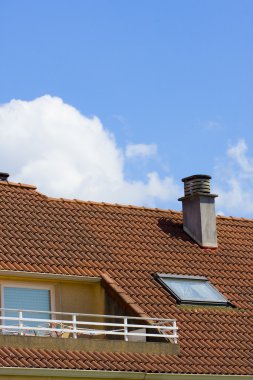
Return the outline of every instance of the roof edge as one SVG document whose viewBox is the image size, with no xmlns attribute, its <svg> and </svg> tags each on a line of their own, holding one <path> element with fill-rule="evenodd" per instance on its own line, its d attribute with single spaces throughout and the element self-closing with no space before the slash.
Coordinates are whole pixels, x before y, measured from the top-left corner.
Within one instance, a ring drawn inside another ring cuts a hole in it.
<svg viewBox="0 0 253 380">
<path fill-rule="evenodd" d="M 147 211 L 155 211 L 164 212 L 168 211 L 175 214 L 181 214 L 181 211 L 151 207 L 132 205 L 105 202 L 101 201 L 101 202 L 89 200 L 84 200 L 73 198 L 75 199 L 59 197 L 55 197 L 49 196 L 39 191 L 38 190 L 37 186 L 32 185 L 28 184 L 20 183 L 5 181 L 0 181 L 0 185 L 6 186 L 17 187 L 36 191 L 36 193 L 45 198 L 50 202 L 57 202 L 68 203 L 87 204 L 91 204 L 101 206 L 108 206 L 120 208 L 133 209 L 141 209 Z"/>
<path fill-rule="evenodd" d="M 16 187 L 36 191 L 36 193 L 45 198 L 50 202 L 55 202 L 84 204 L 88 204 L 100 206 L 108 206 L 118 208 L 132 209 L 148 211 L 169 212 L 173 214 L 182 215 L 182 211 L 152 207 L 148 207 L 142 206 L 113 203 L 105 202 L 101 202 L 89 200 L 83 200 L 74 198 L 74 199 L 69 198 L 57 197 L 52 197 L 45 194 L 37 190 L 37 186 L 29 184 L 21 183 L 6 181 L 0 181 L 0 186 L 7 186 Z M 217 214 L 215 218 L 229 220 L 248 221 L 252 223 L 253 219 L 249 218 L 230 216 L 221 215 Z"/>
<path fill-rule="evenodd" d="M 144 311 L 138 304 L 138 303 L 131 298 L 122 288 L 123 287 L 119 286 L 117 282 L 113 279 L 106 273 L 101 273 L 102 283 L 105 287 L 109 288 L 114 294 L 118 296 L 121 301 L 127 306 L 135 313 L 139 316 L 145 318 L 149 318 L 149 317 Z"/>
<path fill-rule="evenodd" d="M 56 281 L 54 280 L 68 281 L 81 282 L 85 282 L 92 283 L 97 282 L 101 282 L 101 277 L 96 276 L 92 276 L 72 275 L 60 274 L 54 273 L 38 272 L 20 271 L 10 270 L 0 269 L 0 276 L 6 277 L 25 278 L 37 278 Z"/>
<path fill-rule="evenodd" d="M 8 181 L 0 181 L 0 185 L 6 186 L 19 187 L 32 190 L 37 190 L 37 187 L 33 185 L 21 183 L 12 182 Z"/>
<path fill-rule="evenodd" d="M 61 369 L 39 368 L 11 367 L 2 367 L 0 370 L 0 375 L 25 376 L 53 377 L 58 378 L 64 377 L 80 379 L 86 378 L 89 379 L 117 379 L 146 380 L 188 380 L 192 379 L 207 380 L 218 380 L 222 379 L 229 380 L 239 380 L 243 379 L 248 380 L 253 380 L 253 376 L 249 375 L 235 375 L 203 374 L 193 374 L 159 373 L 141 372 L 119 371 L 86 370 L 74 369 Z"/>
<path fill-rule="evenodd" d="M 30 376 L 51 377 L 59 378 L 64 377 L 81 379 L 86 378 L 93 379 L 91 378 L 100 379 L 122 379 L 145 380 L 145 372 L 135 372 L 113 371 L 90 370 L 70 369 L 62 369 L 40 368 L 36 368 L 14 367 L 2 367 L 0 370 L 0 375 L 25 376 Z"/>
</svg>

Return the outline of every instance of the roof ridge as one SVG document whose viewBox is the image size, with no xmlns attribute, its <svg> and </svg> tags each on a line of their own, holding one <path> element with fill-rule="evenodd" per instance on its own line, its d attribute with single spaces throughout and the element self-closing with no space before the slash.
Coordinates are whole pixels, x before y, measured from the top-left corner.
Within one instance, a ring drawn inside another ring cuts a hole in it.
<svg viewBox="0 0 253 380">
<path fill-rule="evenodd" d="M 109 206 L 121 208 L 136 209 L 142 209 L 148 211 L 153 211 L 155 210 L 161 212 L 169 212 L 177 214 L 181 214 L 181 211 L 174 210 L 170 209 L 165 209 L 154 207 L 150 207 L 127 204 L 123 204 L 106 202 L 101 201 L 101 202 L 89 200 L 85 200 L 74 198 L 75 199 L 60 197 L 55 197 L 49 196 L 39 191 L 38 190 L 37 186 L 21 183 L 6 181 L 0 181 L 0 185 L 17 187 L 21 187 L 21 188 L 34 190 L 40 195 L 44 197 L 49 201 L 53 201 L 67 203 L 75 203 L 88 204 L 92 204 L 100 206 Z"/>
<path fill-rule="evenodd" d="M 109 206 L 121 208 L 136 209 L 142 209 L 148 211 L 155 211 L 153 210 L 159 211 L 166 212 L 168 211 L 177 214 L 181 214 L 181 211 L 166 209 L 151 207 L 140 206 L 136 205 L 126 205 L 122 204 L 105 202 L 101 201 L 102 202 L 87 200 L 72 199 L 64 198 L 57 198 L 51 197 L 44 195 L 46 196 L 48 200 L 53 201 L 71 203 L 91 204 L 97 205 L 100 206 Z"/>
<path fill-rule="evenodd" d="M 74 198 L 74 199 L 59 197 L 52 197 L 45 194 L 37 190 L 37 186 L 31 185 L 29 184 L 6 181 L 0 181 L 0 185 L 17 187 L 36 191 L 40 195 L 44 197 L 49 201 L 52 201 L 66 203 L 72 203 L 91 204 L 99 206 L 108 206 L 117 208 L 136 209 L 148 211 L 170 212 L 174 214 L 182 214 L 182 211 L 180 211 L 169 209 L 165 209 L 154 207 L 149 207 L 134 205 L 129 204 L 129 205 L 114 203 L 93 201 L 91 200 L 83 200 Z M 218 215 L 215 216 L 219 219 L 233 220 L 251 222 L 253 221 L 253 219 L 249 218 L 232 216 Z"/>
<path fill-rule="evenodd" d="M 217 218 L 222 219 L 234 220 L 237 221 L 235 220 L 242 221 L 247 221 L 252 222 L 253 220 L 252 218 L 239 217 L 233 216 L 217 215 L 216 216 Z"/>
<path fill-rule="evenodd" d="M 33 185 L 21 183 L 6 181 L 0 181 L 0 185 L 16 187 L 26 188 L 25 189 L 37 190 L 37 187 Z"/>
<path fill-rule="evenodd" d="M 89 200 L 84 200 L 73 198 L 75 199 L 60 197 L 55 197 L 49 196 L 39 191 L 38 190 L 37 186 L 32 185 L 7 181 L 0 181 L 0 184 L 6 186 L 21 187 L 27 189 L 35 190 L 37 191 L 35 192 L 44 197 L 49 201 L 53 201 L 67 203 L 75 203 L 88 204 L 92 204 L 100 206 L 109 206 L 121 208 L 136 209 L 142 209 L 148 211 L 155 211 L 153 210 L 164 212 L 168 211 L 177 214 L 181 214 L 181 211 L 173 210 L 169 209 L 165 209 L 153 207 L 149 207 L 134 205 L 128 205 L 115 203 L 105 202 L 101 201 L 101 202 Z"/>
</svg>

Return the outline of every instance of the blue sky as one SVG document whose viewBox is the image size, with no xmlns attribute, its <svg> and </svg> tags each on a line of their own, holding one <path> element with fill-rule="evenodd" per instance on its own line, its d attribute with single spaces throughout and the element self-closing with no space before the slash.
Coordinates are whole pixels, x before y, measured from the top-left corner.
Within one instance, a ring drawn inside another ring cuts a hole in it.
<svg viewBox="0 0 253 380">
<path fill-rule="evenodd" d="M 0 105 L 0 131 L 1 145 L 5 147 L 0 155 L 3 171 L 9 171 L 13 179 L 37 184 L 39 189 L 51 195 L 178 209 L 182 206 L 175 199 L 182 194 L 181 177 L 197 173 L 212 174 L 214 191 L 219 192 L 218 211 L 231 215 L 253 217 L 253 131 L 253 2 L 245 0 L 180 0 L 98 0 L 53 0 L 2 0 L 0 4 Z M 66 147 L 66 139 L 81 146 L 77 149 Z M 47 171 L 50 160 L 58 161 L 54 169 Z M 66 176 L 73 181 L 73 186 L 66 190 Z M 76 120 L 76 109 L 80 112 L 84 119 Z M 49 173 L 56 181 L 50 185 Z M 22 101 L 13 104 L 12 98 Z M 35 150 L 30 149 L 34 141 Z M 73 134 L 77 141 L 72 141 Z"/>
</svg>

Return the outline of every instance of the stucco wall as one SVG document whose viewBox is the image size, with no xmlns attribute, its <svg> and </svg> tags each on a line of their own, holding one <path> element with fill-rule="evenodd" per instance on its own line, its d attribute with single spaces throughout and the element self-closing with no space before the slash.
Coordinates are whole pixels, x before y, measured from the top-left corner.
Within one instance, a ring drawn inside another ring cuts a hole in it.
<svg viewBox="0 0 253 380">
<path fill-rule="evenodd" d="M 72 283 L 63 282 L 55 285 L 56 295 L 56 311 L 68 312 L 87 313 L 100 314 L 104 314 L 105 310 L 105 301 L 104 290 L 99 283 L 90 284 L 82 283 L 83 284 L 77 283 L 78 284 Z"/>
<path fill-rule="evenodd" d="M 105 313 L 105 292 L 100 282 L 91 282 L 91 283 L 84 281 L 57 281 L 44 279 L 18 278 L 11 276 L 0 276 L 0 289 L 5 284 L 14 284 L 17 286 L 47 286 L 50 288 L 52 295 L 52 310 L 61 312 L 80 313 L 103 314 Z M 1 300 L 1 291 L 0 293 L 0 302 Z"/>
</svg>

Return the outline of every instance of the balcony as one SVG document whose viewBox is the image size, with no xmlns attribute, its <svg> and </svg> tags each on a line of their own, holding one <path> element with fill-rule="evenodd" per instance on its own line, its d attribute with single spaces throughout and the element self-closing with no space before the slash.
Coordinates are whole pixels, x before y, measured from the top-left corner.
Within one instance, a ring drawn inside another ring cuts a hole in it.
<svg viewBox="0 0 253 380">
<path fill-rule="evenodd" d="M 28 310 L 6 309 L 1 309 L 1 321 L 0 328 L 1 330 L 0 343 L 14 345 L 17 347 L 23 346 L 30 347 L 44 347 L 52 346 L 53 348 L 68 349 L 86 349 L 90 351 L 131 352 L 142 352 L 168 354 L 178 354 L 178 331 L 175 319 L 147 318 L 128 316 L 105 315 L 55 312 Z"/>
</svg>

